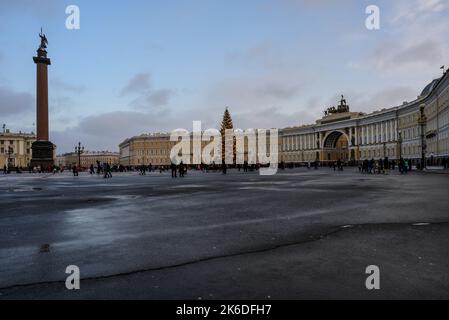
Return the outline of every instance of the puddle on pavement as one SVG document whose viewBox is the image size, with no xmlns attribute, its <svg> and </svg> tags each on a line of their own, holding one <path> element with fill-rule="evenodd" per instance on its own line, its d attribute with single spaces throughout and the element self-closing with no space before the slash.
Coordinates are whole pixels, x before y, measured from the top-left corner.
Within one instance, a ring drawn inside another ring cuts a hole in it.
<svg viewBox="0 0 449 320">
<path fill-rule="evenodd" d="M 102 197 L 108 199 L 125 200 L 131 200 L 141 198 L 141 196 L 135 195 L 110 195 Z"/>
<path fill-rule="evenodd" d="M 205 185 L 199 185 L 193 184 L 190 184 L 186 185 L 179 185 L 171 187 L 172 189 L 185 188 L 206 188 L 209 186 Z"/>
</svg>

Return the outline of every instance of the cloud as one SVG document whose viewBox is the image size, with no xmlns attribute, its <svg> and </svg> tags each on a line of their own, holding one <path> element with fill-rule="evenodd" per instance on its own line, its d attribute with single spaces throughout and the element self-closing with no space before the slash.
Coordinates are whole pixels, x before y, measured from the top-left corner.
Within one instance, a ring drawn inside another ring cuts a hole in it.
<svg viewBox="0 0 449 320">
<path fill-rule="evenodd" d="M 166 88 L 160 89 L 153 89 L 151 82 L 151 75 L 148 73 L 139 73 L 134 76 L 129 80 L 127 84 L 121 91 L 120 95 L 121 97 L 128 96 L 134 96 L 134 99 L 128 105 L 134 109 L 148 111 L 151 109 L 154 111 L 161 107 L 165 107 L 169 105 L 170 100 L 174 97 L 176 93 L 175 90 Z"/>
<path fill-rule="evenodd" d="M 301 85 L 299 84 L 282 83 L 273 81 L 274 82 L 267 82 L 262 84 L 256 88 L 256 92 L 263 97 L 270 97 L 281 100 L 293 98 L 299 94 L 301 90 Z"/>
<path fill-rule="evenodd" d="M 18 115 L 25 114 L 33 110 L 34 100 L 34 96 L 26 92 L 16 92 L 6 87 L 0 86 L 0 115 L 3 117 L 17 116 Z"/>
<path fill-rule="evenodd" d="M 166 111 L 171 99 L 176 95 L 175 91 L 171 89 L 159 89 L 140 95 L 129 103 L 129 106 L 136 110 L 145 111 L 159 112 L 160 113 Z"/>
<path fill-rule="evenodd" d="M 72 151 L 74 145 L 80 140 L 89 150 L 109 150 L 111 151 L 118 150 L 118 144 L 127 138 L 145 133 L 161 131 L 169 131 L 179 126 L 181 122 L 174 122 L 178 119 L 172 116 L 162 117 L 155 113 L 131 111 L 118 111 L 88 116 L 82 118 L 77 125 L 65 129 L 60 131 L 52 131 L 51 136 L 52 141 L 58 146 L 58 154 Z"/>
<path fill-rule="evenodd" d="M 170 100 L 175 94 L 174 90 L 168 89 L 161 89 L 153 92 L 148 95 L 147 100 L 150 106 L 151 105 L 157 107 L 163 106 L 167 106 L 168 105 Z"/>
<path fill-rule="evenodd" d="M 399 2 L 399 6 L 397 12 L 393 18 L 392 22 L 397 24 L 402 23 L 407 23 L 419 19 L 427 18 L 435 14 L 441 13 L 449 7 L 447 3 L 444 3 L 445 0 L 417 0 L 413 1 L 407 0 L 405 6 L 404 2 Z M 409 9 L 413 7 L 413 10 Z"/>
<path fill-rule="evenodd" d="M 67 118 L 63 115 L 58 116 L 58 121 L 67 121 L 65 126 L 60 129 L 51 131 L 52 140 L 58 147 L 57 153 L 63 153 L 72 151 L 72 147 L 79 141 L 84 142 L 87 149 L 94 150 L 118 150 L 118 144 L 125 139 L 139 134 L 160 131 L 168 131 L 181 126 L 187 127 L 191 126 L 189 117 L 174 116 L 169 108 L 163 108 L 169 105 L 171 98 L 175 96 L 176 91 L 172 89 L 153 89 L 150 73 L 138 73 L 129 79 L 121 91 L 119 97 L 132 98 L 128 104 L 133 110 L 122 108 L 126 111 L 117 111 L 84 116 L 77 119 Z M 54 111 L 69 108 L 73 102 L 66 97 L 59 97 L 54 99 Z M 57 79 L 55 84 L 62 89 L 69 91 L 76 91 L 84 88 L 61 81 Z"/>
<path fill-rule="evenodd" d="M 422 65 L 426 67 L 435 67 L 435 62 L 443 59 L 443 50 L 438 42 L 431 39 L 427 39 L 410 45 L 406 45 L 395 43 L 386 43 L 381 47 L 379 47 L 371 58 L 377 69 L 385 70 L 398 69 L 412 65 Z"/>
<path fill-rule="evenodd" d="M 351 59 L 349 66 L 354 69 L 363 70 L 371 70 L 381 71 L 383 77 L 398 78 L 409 77 L 406 79 L 429 78 L 434 77 L 442 64 L 448 64 L 445 60 L 449 55 L 449 45 L 445 39 L 449 24 L 444 12 L 448 9 L 448 4 L 440 0 L 397 0 L 387 9 L 382 10 L 381 31 L 370 34 L 378 36 L 370 38 L 379 40 L 366 45 L 370 47 L 375 44 L 366 55 L 359 56 L 357 60 Z"/>
<path fill-rule="evenodd" d="M 268 107 L 278 103 L 286 102 L 298 96 L 302 91 L 304 84 L 300 79 L 290 79 L 289 77 L 280 75 L 274 75 L 270 76 L 268 74 L 262 77 L 231 77 L 223 79 L 210 86 L 209 91 L 209 100 L 219 101 L 224 105 L 235 106 L 245 108 L 252 108 L 258 106 Z"/>
<path fill-rule="evenodd" d="M 448 7 L 447 3 L 443 3 L 443 0 L 419 0 L 418 3 L 419 3 L 418 10 L 419 11 L 442 12 L 440 11 L 442 11 Z"/>
<path fill-rule="evenodd" d="M 151 77 L 149 73 L 139 73 L 134 76 L 129 80 L 127 84 L 121 91 L 120 96 L 124 96 L 132 94 L 140 94 L 145 93 L 149 90 L 151 89 Z"/>
<path fill-rule="evenodd" d="M 145 132 L 146 121 L 150 120 L 146 114 L 134 112 L 113 112 L 89 116 L 80 119 L 77 125 L 65 129 L 60 131 L 52 131 L 51 136 L 52 142 L 56 144 L 58 154 L 72 151 L 75 145 L 79 140 L 89 150 L 105 150 L 114 151 L 118 150 L 118 144 L 126 137 L 130 137 L 139 133 Z"/>
</svg>

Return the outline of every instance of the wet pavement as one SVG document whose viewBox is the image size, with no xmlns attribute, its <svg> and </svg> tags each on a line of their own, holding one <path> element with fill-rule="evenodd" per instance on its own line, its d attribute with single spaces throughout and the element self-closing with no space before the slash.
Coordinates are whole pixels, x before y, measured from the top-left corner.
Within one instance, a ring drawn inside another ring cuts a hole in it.
<svg viewBox="0 0 449 320">
<path fill-rule="evenodd" d="M 449 298 L 449 179 L 447 175 L 413 173 L 408 175 L 362 175 L 352 168 L 339 173 L 326 169 L 314 170 L 296 169 L 283 171 L 275 176 L 261 176 L 257 174 L 232 171 L 228 174 L 192 172 L 184 179 L 171 179 L 168 174 L 153 173 L 143 177 L 133 173 L 116 174 L 109 180 L 86 174 L 72 178 L 68 172 L 61 175 L 23 175 L 0 176 L 0 299 L 80 299 L 303 299 L 307 298 L 332 299 L 394 299 L 405 298 L 434 299 Z M 81 270 L 81 290 L 71 292 L 65 288 L 65 268 L 76 264 Z M 368 291 L 365 286 L 365 270 L 368 265 L 378 265 L 381 272 L 381 290 Z"/>
</svg>

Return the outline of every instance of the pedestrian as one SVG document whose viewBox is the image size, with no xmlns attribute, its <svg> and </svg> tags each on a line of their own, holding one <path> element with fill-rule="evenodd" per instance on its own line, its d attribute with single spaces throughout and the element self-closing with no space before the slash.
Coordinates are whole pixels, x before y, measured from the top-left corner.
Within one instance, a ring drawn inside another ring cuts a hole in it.
<svg viewBox="0 0 449 320">
<path fill-rule="evenodd" d="M 104 169 L 105 167 L 104 171 L 105 173 L 104 177 L 107 178 L 112 178 L 112 169 L 109 163 L 104 163 Z"/>
<path fill-rule="evenodd" d="M 74 165 L 72 169 L 73 173 L 74 178 L 75 176 L 79 176 L 78 169 L 76 165 L 75 166 Z"/>
<path fill-rule="evenodd" d="M 227 173 L 227 166 L 224 160 L 223 159 L 222 166 L 222 174 L 226 175 Z"/>
<path fill-rule="evenodd" d="M 97 165 L 97 175 L 99 175 L 100 174 L 102 170 L 100 161 L 98 160 L 96 161 Z"/>
<path fill-rule="evenodd" d="M 373 173 L 373 171 L 375 163 L 374 159 L 373 158 L 369 161 L 368 166 L 368 173 L 371 174 Z"/>
<path fill-rule="evenodd" d="M 184 165 L 182 161 L 181 160 L 179 167 L 179 175 L 182 179 L 184 176 Z"/>
<path fill-rule="evenodd" d="M 384 161 L 384 174 L 388 175 L 389 174 L 390 166 L 389 160 L 388 157 L 385 157 L 383 163 Z"/>
<path fill-rule="evenodd" d="M 175 163 L 173 162 L 172 161 L 170 166 L 171 170 L 172 178 L 177 178 L 177 167 Z"/>
<path fill-rule="evenodd" d="M 407 174 L 408 172 L 408 166 L 409 168 L 408 160 L 403 160 L 403 173 Z"/>
</svg>

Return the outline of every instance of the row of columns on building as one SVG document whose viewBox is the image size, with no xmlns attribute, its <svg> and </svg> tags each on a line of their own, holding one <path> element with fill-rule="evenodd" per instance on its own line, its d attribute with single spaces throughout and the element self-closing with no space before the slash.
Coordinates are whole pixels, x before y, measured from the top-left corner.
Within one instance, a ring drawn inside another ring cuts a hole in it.
<svg viewBox="0 0 449 320">
<path fill-rule="evenodd" d="M 316 133 L 312 133 L 310 134 L 291 136 L 284 137 L 283 146 L 282 150 L 283 149 L 284 151 L 301 150 L 312 150 L 316 149 L 317 143 Z"/>
<path fill-rule="evenodd" d="M 390 142 L 394 142 L 398 140 L 398 123 L 397 119 L 393 119 L 395 120 L 390 120 L 378 123 L 362 126 L 360 127 L 361 137 L 361 144 L 374 144 Z M 357 137 L 355 141 L 358 141 Z"/>
<path fill-rule="evenodd" d="M 389 120 L 378 123 L 364 125 L 343 130 L 348 136 L 349 140 L 348 142 L 350 147 L 367 144 L 374 144 L 392 142 L 396 142 L 398 139 L 398 122 L 396 118 L 392 120 Z M 324 140 L 326 137 L 326 132 L 322 131 L 322 132 L 299 135 L 285 136 L 282 145 L 284 151 L 303 150 L 314 150 L 323 148 Z"/>
</svg>

